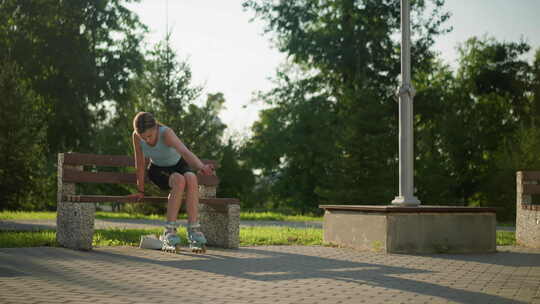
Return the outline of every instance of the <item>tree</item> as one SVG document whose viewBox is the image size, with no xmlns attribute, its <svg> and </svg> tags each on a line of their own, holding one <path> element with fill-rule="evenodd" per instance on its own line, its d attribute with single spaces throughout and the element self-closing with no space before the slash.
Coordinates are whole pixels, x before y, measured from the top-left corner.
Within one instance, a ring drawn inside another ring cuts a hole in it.
<svg viewBox="0 0 540 304">
<path fill-rule="evenodd" d="M 42 99 L 30 87 L 28 81 L 21 78 L 21 68 L 4 56 L 1 56 L 0 61 L 2 68 L 0 72 L 0 199 L 0 209 L 20 209 L 45 208 L 49 207 L 42 199 L 47 185 L 44 182 L 45 178 L 43 172 L 46 152 L 44 143 L 46 134 L 45 122 L 50 111 Z"/>
<path fill-rule="evenodd" d="M 255 185 L 255 180 L 254 175 L 250 168 L 246 164 L 240 160 L 240 151 L 234 144 L 232 139 L 230 139 L 222 149 L 222 154 L 220 162 L 220 166 L 217 170 L 217 174 L 220 179 L 220 183 L 217 195 L 219 197 L 232 197 L 239 198 L 243 209 L 253 209 L 257 207 L 258 199 L 253 194 L 253 189 Z"/>
<path fill-rule="evenodd" d="M 96 1 L 84 0 L 63 1 L 53 0 L 33 0 L 23 1 L 5 0 L 0 3 L 0 18 L 5 21 L 0 26 L 0 49 L 9 54 L 11 59 L 21 67 L 22 77 L 28 80 L 32 89 L 43 98 L 51 110 L 48 125 L 47 144 L 51 162 L 56 157 L 56 153 L 71 150 L 83 151 L 90 150 L 95 124 L 103 119 L 107 110 L 104 106 L 105 100 L 113 100 L 121 97 L 130 77 L 141 68 L 142 58 L 139 47 L 145 29 L 134 14 L 121 5 L 119 0 Z"/>
<path fill-rule="evenodd" d="M 540 151 L 540 131 L 537 126 L 539 121 L 540 93 L 540 50 L 537 50 L 531 67 L 530 80 L 530 89 L 526 91 L 529 101 L 524 107 L 522 118 L 517 128 L 511 135 L 502 139 L 493 155 L 493 161 L 495 164 L 495 171 L 486 181 L 481 190 L 485 193 L 484 198 L 486 203 L 500 208 L 501 212 L 497 213 L 500 221 L 515 221 L 515 199 L 516 195 L 515 178 L 516 171 L 536 171 L 540 170 L 540 159 L 538 155 Z M 538 198 L 533 195 L 533 202 L 538 204 Z"/>
<path fill-rule="evenodd" d="M 416 195 L 422 202 L 426 202 L 431 205 L 463 205 L 463 197 L 459 195 L 461 184 L 458 183 L 453 160 L 447 149 L 448 139 L 444 136 L 449 130 L 445 132 L 444 128 L 450 127 L 443 124 L 447 120 L 447 116 L 455 115 L 449 107 L 457 101 L 453 98 L 457 90 L 455 77 L 451 68 L 438 60 L 434 60 L 431 69 L 415 73 L 415 79 L 414 86 L 417 91 L 414 101 L 415 120 L 414 125 L 415 151 L 415 175 Z M 466 130 L 458 130 L 462 132 Z"/>
<path fill-rule="evenodd" d="M 265 168 L 262 173 L 277 176 L 273 189 L 282 197 L 289 197 L 283 202 L 303 211 L 316 210 L 320 202 L 342 202 L 386 204 L 395 196 L 397 175 L 397 110 L 394 93 L 398 85 L 400 61 L 398 42 L 391 37 L 399 31 L 400 10 L 398 1 L 367 1 L 339 0 L 322 2 L 313 0 L 291 1 L 252 1 L 244 1 L 245 8 L 255 11 L 256 17 L 267 22 L 267 31 L 274 34 L 277 48 L 289 56 L 293 69 L 278 72 L 278 87 L 260 98 L 273 106 L 254 126 L 254 139 L 250 144 L 253 150 L 268 154 L 256 157 L 260 167 Z M 413 66 L 419 70 L 428 69 L 434 54 L 429 50 L 435 36 L 446 31 L 440 27 L 449 16 L 441 11 L 442 1 L 432 1 L 434 8 L 431 15 L 425 16 L 426 1 L 414 1 L 412 5 L 413 13 L 424 18 L 416 18 L 412 28 L 415 34 L 413 42 Z M 274 148 L 275 143 L 261 138 L 279 138 L 283 136 L 289 140 Z M 292 76 L 291 71 L 301 76 Z"/>
<path fill-rule="evenodd" d="M 531 127 L 536 118 L 535 111 L 533 69 L 522 57 L 530 48 L 524 43 L 502 43 L 490 38 L 477 38 L 473 37 L 465 42 L 460 48 L 460 66 L 455 74 L 448 67 L 436 62 L 432 70 L 425 73 L 417 73 L 416 86 L 419 92 L 415 98 L 415 130 L 418 186 L 421 199 L 435 199 L 437 203 L 450 204 L 500 207 L 498 214 L 499 221 L 513 218 L 515 201 L 515 171 L 522 166 L 533 165 L 531 154 L 537 153 L 536 132 Z"/>
<path fill-rule="evenodd" d="M 459 69 L 456 76 L 456 90 L 452 101 L 443 111 L 449 115 L 441 118 L 441 130 L 445 139 L 445 149 L 452 159 L 456 178 L 462 192 L 460 196 L 465 204 L 472 203 L 477 192 L 482 192 L 482 183 L 495 173 L 494 153 L 503 142 L 513 136 L 520 124 L 527 120 L 526 112 L 529 107 L 528 86 L 528 76 L 530 72 L 528 63 L 519 57 L 530 49 L 525 43 L 500 43 L 490 39 L 480 40 L 472 37 L 460 49 L 461 56 Z"/>
<path fill-rule="evenodd" d="M 107 153 L 132 154 L 132 148 L 131 135 L 133 131 L 132 120 L 136 113 L 140 111 L 152 112 L 159 122 L 173 129 L 186 146 L 202 159 L 220 159 L 222 148 L 221 138 L 226 127 L 221 121 L 218 116 L 224 105 L 225 99 L 222 93 L 208 94 L 202 105 L 197 105 L 197 100 L 201 95 L 202 87 L 192 83 L 192 72 L 188 62 L 179 60 L 175 52 L 171 49 L 169 41 L 169 34 L 164 41 L 157 44 L 152 50 L 147 53 L 143 71 L 130 80 L 127 86 L 125 97 L 116 101 L 113 105 L 115 112 L 100 128 L 99 149 Z M 139 212 L 161 213 L 164 209 L 159 206 L 148 206 L 134 205 L 135 210 Z M 113 190 L 125 192 L 125 188 Z"/>
<path fill-rule="evenodd" d="M 145 111 L 152 112 L 159 121 L 173 129 L 184 143 L 198 155 L 202 157 L 218 158 L 221 145 L 221 137 L 226 126 L 221 121 L 218 116 L 224 105 L 225 99 L 222 93 L 208 94 L 204 104 L 199 106 L 196 102 L 202 91 L 202 87 L 192 83 L 192 73 L 189 64 L 185 61 L 178 60 L 167 39 L 160 43 L 149 53 L 144 72 L 134 79 L 132 86 L 131 99 L 127 102 L 122 104 L 118 103 L 116 107 L 124 127 L 124 133 L 131 134 L 132 130 L 131 121 L 137 111 Z"/>
<path fill-rule="evenodd" d="M 18 87 L 31 105 L 21 106 L 29 119 L 33 117 L 41 126 L 41 130 L 46 132 L 46 137 L 35 141 L 41 147 L 29 150 L 36 151 L 36 159 L 45 155 L 47 159 L 43 159 L 30 170 L 34 176 L 38 172 L 47 179 L 39 182 L 40 187 L 34 182 L 34 200 L 38 200 L 47 194 L 47 204 L 54 204 L 56 177 L 56 156 L 58 152 L 75 151 L 95 151 L 95 136 L 109 109 L 105 102 L 125 98 L 130 78 L 141 70 L 143 58 L 139 49 L 139 45 L 146 30 L 135 15 L 124 7 L 119 0 L 96 1 L 84 0 L 63 1 L 55 0 L 32 0 L 24 1 L 6 0 L 0 2 L 0 48 L 5 56 L 2 58 L 16 67 Z M 20 134 L 34 131 L 33 122 L 21 126 L 25 131 Z M 2 151 L 1 157 L 5 158 L 24 151 Z M 16 168 L 12 166 L 6 174 L 17 175 Z M 23 200 L 19 200 L 19 205 L 10 207 L 21 209 Z M 45 114 L 47 119 L 37 119 Z"/>
</svg>

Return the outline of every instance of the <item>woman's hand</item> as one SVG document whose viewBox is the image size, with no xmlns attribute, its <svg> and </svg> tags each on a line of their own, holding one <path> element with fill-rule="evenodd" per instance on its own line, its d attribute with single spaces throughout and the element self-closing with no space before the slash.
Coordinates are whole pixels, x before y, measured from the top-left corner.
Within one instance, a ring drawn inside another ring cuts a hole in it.
<svg viewBox="0 0 540 304">
<path fill-rule="evenodd" d="M 143 192 L 136 192 L 138 193 L 131 194 L 127 196 L 127 197 L 131 199 L 135 199 L 137 202 L 143 199 L 145 195 Z"/>
<path fill-rule="evenodd" d="M 206 164 L 201 167 L 199 171 L 199 172 L 205 175 L 214 175 L 214 166 L 211 164 Z"/>
</svg>

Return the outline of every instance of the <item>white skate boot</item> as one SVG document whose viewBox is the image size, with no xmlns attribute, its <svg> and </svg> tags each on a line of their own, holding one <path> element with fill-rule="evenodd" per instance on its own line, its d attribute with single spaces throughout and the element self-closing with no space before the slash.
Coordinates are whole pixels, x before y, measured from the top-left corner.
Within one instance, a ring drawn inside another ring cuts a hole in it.
<svg viewBox="0 0 540 304">
<path fill-rule="evenodd" d="M 199 222 L 194 222 L 196 223 L 188 223 L 188 229 L 187 227 L 188 234 L 188 238 L 189 248 L 195 253 L 205 253 L 206 251 L 206 245 L 207 241 L 204 235 L 200 230 L 200 226 Z"/>
<path fill-rule="evenodd" d="M 177 227 L 179 226 L 177 222 L 166 222 L 165 229 L 164 233 L 160 236 L 160 240 L 162 241 L 162 250 L 167 252 L 171 252 L 178 253 L 180 250 L 180 246 L 181 240 L 179 236 L 177 234 Z"/>
</svg>

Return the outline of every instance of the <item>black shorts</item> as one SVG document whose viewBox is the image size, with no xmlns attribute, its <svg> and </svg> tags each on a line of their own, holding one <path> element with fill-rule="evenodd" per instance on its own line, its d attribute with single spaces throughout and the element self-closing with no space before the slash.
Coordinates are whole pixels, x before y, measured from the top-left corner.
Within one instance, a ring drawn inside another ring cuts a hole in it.
<svg viewBox="0 0 540 304">
<path fill-rule="evenodd" d="M 166 167 L 161 167 L 151 163 L 148 169 L 148 176 L 150 180 L 162 190 L 170 190 L 169 182 L 169 178 L 171 174 L 177 172 L 183 175 L 188 172 L 194 172 L 189 166 L 185 160 L 182 157 L 177 164 L 172 166 Z"/>
</svg>

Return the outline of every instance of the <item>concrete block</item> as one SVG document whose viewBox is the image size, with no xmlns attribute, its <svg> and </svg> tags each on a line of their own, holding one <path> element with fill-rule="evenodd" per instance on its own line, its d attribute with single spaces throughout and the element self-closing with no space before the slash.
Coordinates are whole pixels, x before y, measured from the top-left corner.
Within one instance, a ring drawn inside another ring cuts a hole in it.
<svg viewBox="0 0 540 304">
<path fill-rule="evenodd" d="M 383 251 L 386 248 L 387 220 L 386 216 L 368 216 L 363 213 L 359 213 L 355 211 L 337 210 L 326 210 L 323 220 L 323 238 L 324 242 L 342 246 L 350 247 L 361 250 Z"/>
<path fill-rule="evenodd" d="M 496 221 L 494 213 L 427 213 L 405 214 L 387 214 L 387 252 L 398 253 L 473 253 L 496 252 Z"/>
<path fill-rule="evenodd" d="M 496 251 L 496 222 L 495 213 L 491 210 L 474 210 L 477 212 L 467 212 L 466 208 L 433 208 L 434 212 L 428 212 L 424 206 L 399 208 L 375 206 L 370 210 L 369 206 L 362 206 L 363 210 L 341 210 L 337 207 L 326 209 L 323 222 L 324 236 L 324 242 L 341 246 L 355 248 L 361 250 L 379 251 L 390 253 L 410 253 L 414 254 L 431 253 L 487 253 Z"/>
</svg>

